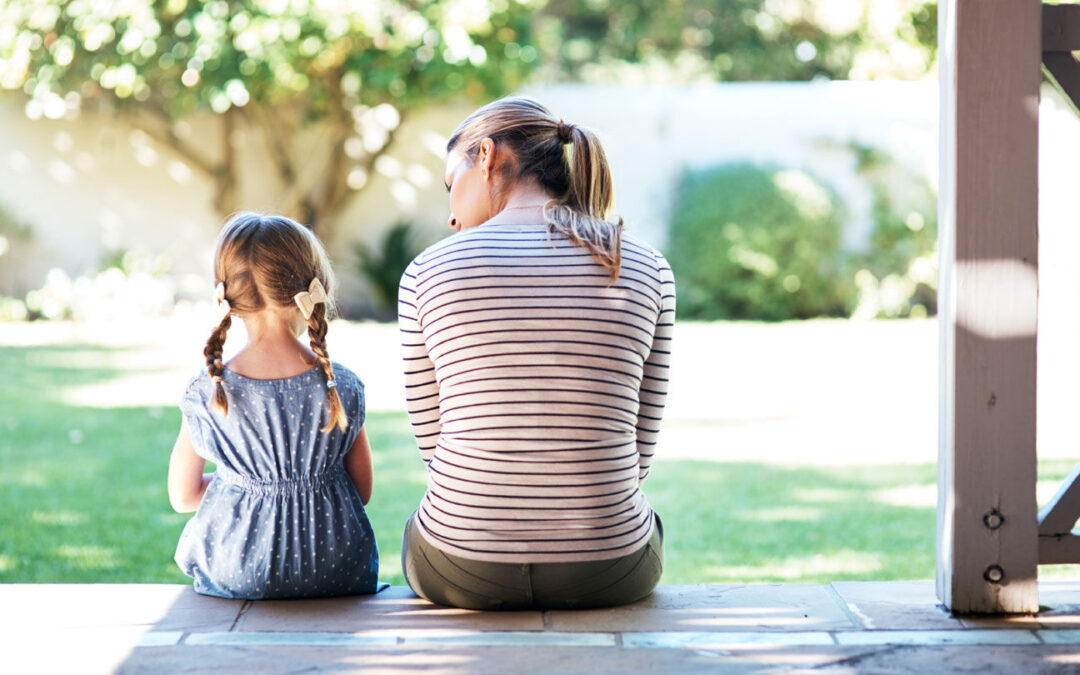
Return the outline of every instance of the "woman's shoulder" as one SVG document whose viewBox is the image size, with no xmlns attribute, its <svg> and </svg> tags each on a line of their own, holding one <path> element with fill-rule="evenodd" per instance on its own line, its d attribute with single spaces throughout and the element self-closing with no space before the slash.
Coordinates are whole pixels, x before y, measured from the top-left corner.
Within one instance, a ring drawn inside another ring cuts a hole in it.
<svg viewBox="0 0 1080 675">
<path fill-rule="evenodd" d="M 486 248 L 492 246 L 504 245 L 509 240 L 513 240 L 523 235 L 535 237 L 539 233 L 546 233 L 546 226 L 540 223 L 526 225 L 520 224 L 486 224 L 457 232 L 430 245 L 412 260 L 412 267 L 421 267 L 426 263 L 443 259 L 446 254 L 462 251 L 471 251 L 477 248 Z"/>
<path fill-rule="evenodd" d="M 653 265 L 657 271 L 670 267 L 665 257 L 659 250 L 643 240 L 633 235 L 624 233 L 622 236 L 622 246 L 624 255 Z"/>
</svg>

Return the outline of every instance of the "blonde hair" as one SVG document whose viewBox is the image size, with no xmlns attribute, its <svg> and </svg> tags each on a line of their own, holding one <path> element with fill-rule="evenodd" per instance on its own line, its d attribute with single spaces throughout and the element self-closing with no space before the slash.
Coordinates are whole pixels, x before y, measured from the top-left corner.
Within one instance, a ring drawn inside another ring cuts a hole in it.
<svg viewBox="0 0 1080 675">
<path fill-rule="evenodd" d="M 207 370 L 215 382 L 214 407 L 224 415 L 228 414 L 228 399 L 220 378 L 223 372 L 222 351 L 232 315 L 258 311 L 268 306 L 295 307 L 294 295 L 308 289 L 312 280 L 317 278 L 326 290 L 327 302 L 316 304 L 307 322 L 310 345 L 327 380 L 330 409 L 330 419 L 322 431 L 330 431 L 335 425 L 343 430 L 348 426 L 348 419 L 337 391 L 334 373 L 326 348 L 327 321 L 335 311 L 333 296 L 336 281 L 324 247 L 309 229 L 286 217 L 245 212 L 233 216 L 225 225 L 218 237 L 215 254 L 215 283 L 224 283 L 225 298 L 231 309 L 211 334 L 204 349 Z"/>
<path fill-rule="evenodd" d="M 448 140 L 447 152 L 459 148 L 470 160 L 476 157 L 483 139 L 488 138 L 510 149 L 492 170 L 502 181 L 493 190 L 492 201 L 500 202 L 502 190 L 524 178 L 531 177 L 557 198 L 544 207 L 544 216 L 550 230 L 561 232 L 577 245 L 585 246 L 596 260 L 611 272 L 612 279 L 618 278 L 621 262 L 621 243 L 622 219 L 612 222 L 608 220 L 614 201 L 613 183 L 605 154 L 597 136 L 590 130 L 558 119 L 541 103 L 526 97 L 506 97 L 483 106 L 463 121 Z"/>
</svg>

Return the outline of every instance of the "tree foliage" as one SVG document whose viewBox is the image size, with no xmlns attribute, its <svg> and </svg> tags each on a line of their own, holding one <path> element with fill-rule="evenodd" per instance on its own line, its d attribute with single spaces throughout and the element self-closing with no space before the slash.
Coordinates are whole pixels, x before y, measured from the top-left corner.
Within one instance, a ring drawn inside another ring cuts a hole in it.
<svg viewBox="0 0 1080 675">
<path fill-rule="evenodd" d="M 217 210 L 224 215 L 238 207 L 239 162 L 236 130 L 247 127 L 265 146 L 280 188 L 277 209 L 314 225 L 333 220 L 353 192 L 362 189 L 379 156 L 389 148 L 402 119 L 415 109 L 462 95 L 480 100 L 511 92 L 531 76 L 541 80 L 640 78 L 658 70 L 665 79 L 766 80 L 924 75 L 933 60 L 936 13 L 932 4 L 917 0 L 882 3 L 865 0 L 435 0 L 120 0 L 111 3 L 93 0 L 6 0 L 0 7 L 0 87 L 25 94 L 27 114 L 34 119 L 74 116 L 82 106 L 117 111 L 135 126 L 168 145 L 214 182 Z M 188 123 L 196 113 L 209 113 L 217 128 L 209 138 Z M 315 141 L 300 133 L 314 124 L 321 130 Z"/>
<path fill-rule="evenodd" d="M 60 118 L 90 103 L 116 110 L 155 137 L 166 142 L 216 182 L 218 210 L 224 214 L 236 209 L 237 166 L 234 130 L 241 124 L 257 129 L 267 148 L 282 188 L 281 208 L 313 224 L 331 218 L 343 205 L 350 191 L 361 188 L 377 157 L 387 149 L 404 114 L 415 107 L 457 95 L 497 96 L 517 86 L 529 71 L 534 52 L 507 53 L 508 43 L 530 43 L 531 19 L 527 3 L 453 0 L 447 2 L 278 0 L 191 2 L 184 0 L 128 0 L 120 2 L 8 0 L 0 12 L 0 86 L 25 92 L 29 117 Z M 192 138 L 184 121 L 201 110 L 220 117 L 220 133 L 216 139 Z M 323 147 L 299 147 L 298 132 L 316 122 L 326 130 Z M 305 160 L 321 170 L 304 174 Z"/>
<path fill-rule="evenodd" d="M 920 0 L 644 0 L 635 3 L 616 0 L 550 0 L 536 22 L 536 38 L 548 76 L 602 81 L 621 74 L 637 79 L 669 78 L 727 81 L 801 81 L 821 77 L 832 79 L 913 78 L 924 76 L 936 59 L 937 3 Z M 652 65 L 653 69 L 627 71 L 627 64 Z"/>
</svg>

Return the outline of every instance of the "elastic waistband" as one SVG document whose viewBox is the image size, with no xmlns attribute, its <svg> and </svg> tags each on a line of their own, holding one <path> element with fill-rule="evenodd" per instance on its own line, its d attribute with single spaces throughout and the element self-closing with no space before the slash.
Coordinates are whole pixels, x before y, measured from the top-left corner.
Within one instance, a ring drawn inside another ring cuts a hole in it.
<svg viewBox="0 0 1080 675">
<path fill-rule="evenodd" d="M 270 479 L 261 479 L 240 474 L 224 467 L 218 466 L 215 476 L 225 482 L 239 487 L 244 490 L 261 494 L 277 494 L 296 491 L 313 492 L 328 486 L 347 475 L 342 466 L 335 467 L 316 475 L 310 476 L 298 476 L 294 478 L 274 480 Z"/>
</svg>

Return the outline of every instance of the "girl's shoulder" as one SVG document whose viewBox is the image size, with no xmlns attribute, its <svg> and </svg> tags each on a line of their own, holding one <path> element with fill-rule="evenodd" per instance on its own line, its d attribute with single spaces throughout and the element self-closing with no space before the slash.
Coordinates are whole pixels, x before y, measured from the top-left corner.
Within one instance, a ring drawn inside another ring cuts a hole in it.
<svg viewBox="0 0 1080 675">
<path fill-rule="evenodd" d="M 197 374 L 189 378 L 184 390 L 183 399 L 188 400 L 206 400 L 212 392 L 213 384 L 210 377 L 205 368 L 200 370 Z"/>
<path fill-rule="evenodd" d="M 349 368 L 338 362 L 331 360 L 331 364 L 333 369 L 338 388 L 352 389 L 355 390 L 361 395 L 363 394 L 364 384 L 362 380 Z"/>
</svg>

